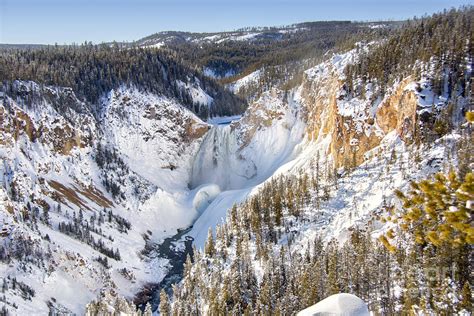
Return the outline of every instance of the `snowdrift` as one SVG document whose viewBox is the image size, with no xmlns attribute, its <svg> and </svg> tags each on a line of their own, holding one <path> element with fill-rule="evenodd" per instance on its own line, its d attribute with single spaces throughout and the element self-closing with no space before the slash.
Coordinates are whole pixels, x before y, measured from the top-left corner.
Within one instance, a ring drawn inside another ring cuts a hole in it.
<svg viewBox="0 0 474 316">
<path fill-rule="evenodd" d="M 354 316 L 368 316 L 369 314 L 368 308 L 366 303 L 358 297 L 354 295 L 345 293 L 340 293 L 328 297 L 318 303 L 299 312 L 297 316 L 329 315 Z"/>
</svg>

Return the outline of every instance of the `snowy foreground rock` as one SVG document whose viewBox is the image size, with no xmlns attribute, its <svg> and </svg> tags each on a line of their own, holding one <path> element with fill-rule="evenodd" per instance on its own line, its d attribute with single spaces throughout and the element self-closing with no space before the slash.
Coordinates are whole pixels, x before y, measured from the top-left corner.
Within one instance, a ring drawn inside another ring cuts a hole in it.
<svg viewBox="0 0 474 316">
<path fill-rule="evenodd" d="M 301 316 L 326 315 L 362 316 L 366 316 L 370 315 L 368 309 L 367 304 L 363 300 L 356 296 L 351 294 L 344 293 L 340 293 L 328 297 L 314 305 L 305 309 L 301 311 L 296 315 Z"/>
</svg>

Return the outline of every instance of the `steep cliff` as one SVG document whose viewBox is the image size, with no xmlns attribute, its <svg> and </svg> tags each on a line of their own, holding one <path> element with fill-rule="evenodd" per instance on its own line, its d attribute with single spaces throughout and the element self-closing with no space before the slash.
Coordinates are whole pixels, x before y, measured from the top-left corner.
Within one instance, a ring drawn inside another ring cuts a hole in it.
<svg viewBox="0 0 474 316">
<path fill-rule="evenodd" d="M 307 127 L 306 133 L 309 140 L 319 142 L 326 137 L 331 137 L 330 151 L 326 153 L 331 155 L 335 167 L 352 168 L 361 164 L 367 157 L 366 153 L 379 145 L 384 136 L 394 131 L 405 141 L 409 143 L 413 141 L 416 132 L 419 127 L 418 114 L 433 105 L 439 110 L 449 105 L 446 97 L 434 97 L 426 74 L 419 83 L 412 77 L 408 77 L 382 92 L 377 82 L 356 82 L 356 92 L 349 92 L 344 74 L 344 67 L 349 64 L 357 63 L 360 50 L 368 50 L 370 46 L 375 44 L 369 44 L 343 54 L 333 56 L 330 60 L 324 63 L 306 71 L 303 84 L 299 89 Z M 431 101 L 426 98 L 431 95 Z"/>
</svg>

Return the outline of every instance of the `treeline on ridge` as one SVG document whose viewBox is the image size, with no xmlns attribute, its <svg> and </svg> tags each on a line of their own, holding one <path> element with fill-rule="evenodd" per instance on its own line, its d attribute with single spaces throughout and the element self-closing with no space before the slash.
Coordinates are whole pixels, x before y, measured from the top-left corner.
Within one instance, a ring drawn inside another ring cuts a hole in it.
<svg viewBox="0 0 474 316">
<path fill-rule="evenodd" d="M 381 94 L 385 93 L 383 89 L 396 81 L 414 74 L 418 80 L 421 71 L 420 66 L 429 62 L 434 72 L 433 81 L 434 92 L 439 95 L 443 92 L 442 84 L 446 75 L 448 79 L 447 92 L 458 91 L 463 95 L 469 89 L 468 84 L 473 61 L 466 58 L 473 55 L 474 27 L 474 6 L 466 6 L 419 19 L 408 20 L 403 27 L 397 30 L 385 41 L 362 55 L 359 62 L 348 66 L 345 71 L 349 90 L 353 92 L 353 83 L 360 78 L 364 82 L 376 81 L 381 87 Z"/>
<path fill-rule="evenodd" d="M 86 43 L 78 46 L 51 46 L 35 49 L 8 49 L 0 50 L 0 82 L 6 83 L 17 79 L 34 81 L 40 84 L 71 87 L 79 97 L 94 104 L 98 104 L 100 98 L 109 91 L 122 85 L 127 85 L 135 87 L 143 91 L 163 95 L 174 98 L 203 118 L 219 115 L 232 115 L 242 113 L 246 107 L 246 103 L 238 97 L 220 87 L 218 83 L 195 70 L 183 64 L 175 53 L 168 51 L 141 48 L 135 47 L 126 49 L 117 45 L 94 45 Z M 195 102 L 188 91 L 179 86 L 178 81 L 199 85 L 208 94 L 214 99 L 210 107 Z"/>
</svg>

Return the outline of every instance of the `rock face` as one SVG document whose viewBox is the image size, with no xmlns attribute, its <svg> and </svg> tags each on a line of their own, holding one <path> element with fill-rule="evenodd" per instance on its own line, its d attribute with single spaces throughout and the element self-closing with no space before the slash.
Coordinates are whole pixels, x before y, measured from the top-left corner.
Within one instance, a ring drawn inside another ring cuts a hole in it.
<svg viewBox="0 0 474 316">
<path fill-rule="evenodd" d="M 298 313 L 297 316 L 343 316 L 370 316 L 369 311 L 366 303 L 355 295 L 344 293 L 340 293 L 328 297 L 314 305 L 303 310 Z"/>
<path fill-rule="evenodd" d="M 123 156 L 132 171 L 137 173 L 156 186 L 166 189 L 184 188 L 188 184 L 192 158 L 197 150 L 202 138 L 211 127 L 202 121 L 195 115 L 174 101 L 164 97 L 143 93 L 134 89 L 118 89 L 110 92 L 103 104 L 99 119 L 100 125 L 104 127 L 104 133 L 106 137 Z"/>
<path fill-rule="evenodd" d="M 379 145 L 382 137 L 395 130 L 404 140 L 412 138 L 415 128 L 419 98 L 412 88 L 414 80 L 410 77 L 395 85 L 392 90 L 386 92 L 382 98 L 376 84 L 358 82 L 354 90 L 360 93 L 349 92 L 344 80 L 343 69 L 349 63 L 357 62 L 357 51 L 353 50 L 341 55 L 336 55 L 328 61 L 306 71 L 303 83 L 299 89 L 301 94 L 301 102 L 305 110 L 306 134 L 309 139 L 317 142 L 321 141 L 327 137 L 331 137 L 330 149 L 328 153 L 332 156 L 335 168 L 341 167 L 350 168 L 361 164 L 365 158 L 365 153 Z"/>
<path fill-rule="evenodd" d="M 415 128 L 418 103 L 418 97 L 414 91 L 408 89 L 409 86 L 413 84 L 413 79 L 410 77 L 404 80 L 396 87 L 394 92 L 386 98 L 383 101 L 378 108 L 376 114 L 376 119 L 377 123 L 384 133 L 388 133 L 391 131 L 396 130 L 399 135 L 405 140 L 409 140 Z"/>
<path fill-rule="evenodd" d="M 92 145 L 92 138 L 96 131 L 92 114 L 84 108 L 84 104 L 75 97 L 69 89 L 63 88 L 41 87 L 33 82 L 16 81 L 11 85 L 17 96 L 17 102 L 4 96 L 0 111 L 0 144 L 9 147 L 13 146 L 23 135 L 32 143 L 38 142 L 47 146 L 56 154 L 68 155 L 73 148 L 83 148 Z M 57 106 L 66 100 L 68 104 L 68 110 L 63 112 Z M 76 112 L 73 108 L 82 109 Z"/>
</svg>

